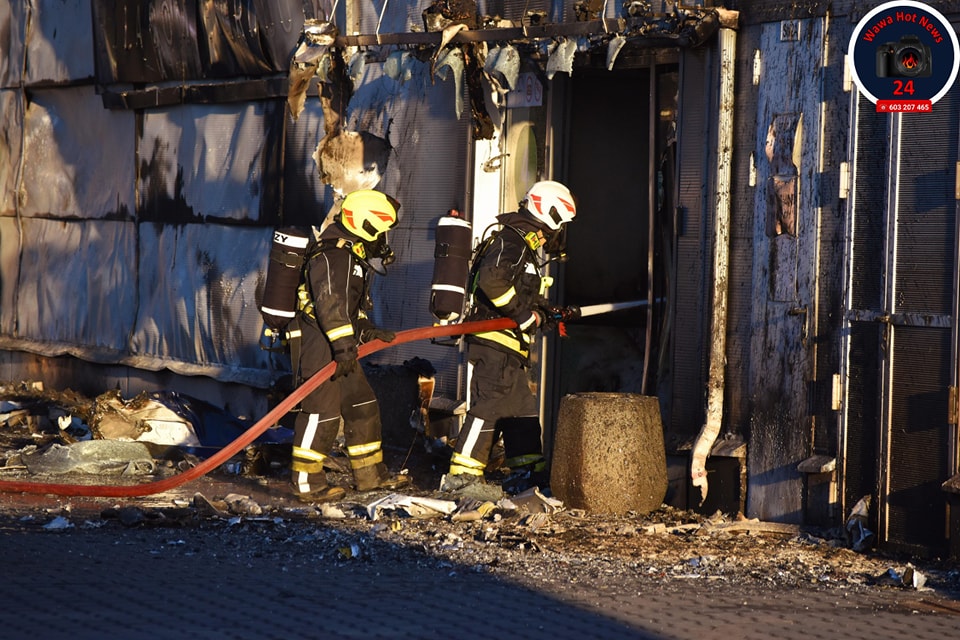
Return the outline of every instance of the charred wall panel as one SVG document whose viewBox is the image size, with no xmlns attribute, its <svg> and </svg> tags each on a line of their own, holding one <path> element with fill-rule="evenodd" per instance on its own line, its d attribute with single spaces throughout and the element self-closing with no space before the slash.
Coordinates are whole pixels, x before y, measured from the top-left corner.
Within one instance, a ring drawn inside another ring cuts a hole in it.
<svg viewBox="0 0 960 640">
<path fill-rule="evenodd" d="M 678 234 L 676 264 L 676 285 L 674 297 L 676 323 L 671 357 L 675 363 L 671 401 L 671 418 L 666 446 L 691 442 L 701 428 L 704 417 L 704 385 L 707 357 L 706 338 L 708 317 L 705 296 L 712 246 L 712 218 L 706 204 L 713 191 L 709 184 L 712 174 L 710 168 L 715 134 L 712 115 L 715 111 L 707 98 L 714 93 L 714 62 L 707 48 L 682 51 L 681 60 L 677 166 L 679 191 L 678 202 Z"/>
<path fill-rule="evenodd" d="M 880 370 L 879 349 L 882 334 L 880 325 L 876 323 L 853 323 L 850 328 L 849 355 L 850 363 L 847 369 L 847 384 L 849 390 L 845 398 L 846 428 L 842 461 L 845 516 L 863 496 L 870 496 L 876 502 L 877 476 L 879 465 L 879 426 Z M 873 531 L 877 531 L 876 508 L 870 510 L 871 521 L 869 527 Z"/>
<path fill-rule="evenodd" d="M 186 0 L 90 0 L 92 5 L 97 81 L 101 84 L 124 83 L 150 83 L 263 76 L 287 71 L 290 55 L 300 36 L 304 20 L 313 17 L 324 18 L 333 4 L 330 0 L 224 0 L 212 1 Z"/>
<path fill-rule="evenodd" d="M 320 180 L 318 166 L 313 156 L 320 141 L 324 136 L 324 118 L 317 95 L 315 91 L 308 93 L 303 110 L 295 122 L 286 109 L 282 115 L 284 123 L 283 149 L 282 208 L 275 212 L 277 226 L 285 225 L 306 226 L 322 222 L 333 203 L 333 191 Z"/>
<path fill-rule="evenodd" d="M 948 423 L 948 391 L 955 373 L 957 234 L 955 185 L 960 103 L 948 93 L 925 118 L 878 115 L 869 100 L 858 97 L 853 162 L 850 223 L 850 288 L 848 372 L 844 427 L 845 448 L 844 491 L 847 512 L 863 494 L 875 498 L 871 524 L 877 527 L 879 542 L 887 548 L 937 553 L 946 549 L 946 499 L 939 485 L 953 472 L 950 456 L 954 427 Z M 876 447 L 874 466 L 868 467 L 864 451 Z M 939 132 L 935 139 L 928 137 L 931 130 Z"/>
<path fill-rule="evenodd" d="M 948 385 L 952 356 L 950 330 L 921 327 L 901 327 L 895 331 L 893 355 L 894 369 L 892 395 L 889 466 L 886 535 L 887 543 L 915 551 L 945 551 L 946 497 L 940 486 L 951 474 L 947 458 L 950 430 L 947 420 L 948 402 Z"/>
<path fill-rule="evenodd" d="M 732 189 L 733 196 L 730 224 L 730 274 L 728 296 L 727 368 L 724 402 L 724 424 L 733 433 L 741 433 L 749 418 L 750 402 L 749 372 L 750 368 L 750 344 L 753 331 L 752 310 L 755 303 L 754 292 L 751 286 L 753 267 L 755 186 L 751 184 L 751 174 L 754 169 L 754 142 L 757 134 L 755 121 L 751 118 L 735 117 L 734 122 L 735 131 L 734 136 Z M 759 45 L 759 28 L 747 28 L 739 30 L 737 47 L 735 108 L 736 114 L 757 112 L 758 92 L 752 81 L 753 53 Z"/>
<path fill-rule="evenodd" d="M 952 352 L 956 327 L 956 251 L 957 237 L 956 166 L 960 136 L 960 103 L 955 94 L 946 94 L 925 119 L 900 115 L 895 259 L 892 312 L 907 314 L 904 318 L 893 315 L 892 387 L 889 426 L 889 457 L 886 538 L 889 543 L 910 548 L 945 549 L 946 497 L 939 485 L 954 472 L 953 462 L 949 459 L 951 432 L 948 396 L 957 354 Z M 936 141 L 929 140 L 929 131 L 937 131 Z"/>
<path fill-rule="evenodd" d="M 81 220 L 71 221 L 25 218 L 18 233 L 8 240 L 20 244 L 19 279 L 16 285 L 15 324 L 2 327 L 5 335 L 32 342 L 36 348 L 50 355 L 83 349 L 95 359 L 109 359 L 124 355 L 137 306 L 136 295 L 137 258 L 135 225 L 131 221 Z"/>
<path fill-rule="evenodd" d="M 285 103 L 279 100 L 223 105 L 181 105 L 143 113 L 138 143 L 140 171 L 138 177 L 139 189 L 138 218 L 143 221 L 156 221 L 170 224 L 222 218 L 273 223 L 276 219 L 280 170 L 279 166 Z"/>
<path fill-rule="evenodd" d="M 15 217 L 0 217 L 0 335 L 10 335 L 15 333 L 18 315 L 17 300 L 18 296 L 17 285 L 20 275 L 20 246 L 18 240 L 22 228 Z"/>
<path fill-rule="evenodd" d="M 860 309 L 881 309 L 883 301 L 883 281 L 881 277 L 883 265 L 883 253 L 874 249 L 884 245 L 885 227 L 884 211 L 886 191 L 886 172 L 888 160 L 887 132 L 888 115 L 876 113 L 871 103 L 858 92 L 857 99 L 859 104 L 857 113 L 856 130 L 855 181 L 852 187 L 854 196 L 852 270 L 860 282 L 852 290 L 852 307 Z"/>
<path fill-rule="evenodd" d="M 50 84 L 60 84 L 90 80 L 94 75 L 94 61 L 90 29 L 76 29 L 76 25 L 88 25 L 90 18 L 90 0 L 62 0 L 58 2 L 39 2 L 25 3 L 15 2 L 11 4 L 29 4 L 30 8 L 27 15 L 29 20 L 24 83 L 29 85 Z M 49 55 L 54 50 L 57 55 Z"/>
<path fill-rule="evenodd" d="M 820 249 L 819 220 L 821 101 L 825 21 L 817 18 L 760 25 L 758 93 L 754 142 L 756 181 L 754 208 L 753 292 L 750 386 L 751 402 L 747 458 L 748 474 L 755 479 L 748 492 L 747 516 L 786 522 L 801 522 L 803 515 L 803 478 L 796 466 L 810 455 L 812 438 L 809 393 L 817 342 L 809 338 L 816 333 L 818 270 L 817 260 Z"/>
<path fill-rule="evenodd" d="M 19 2 L 2 2 L 0 6 L 0 87 L 17 87 L 21 83 L 25 51 L 24 42 L 26 27 L 25 19 L 28 13 L 25 3 Z"/>
<path fill-rule="evenodd" d="M 950 315 L 956 296 L 953 268 L 955 248 L 956 202 L 955 198 L 957 146 L 960 139 L 960 107 L 954 93 L 950 94 L 935 104 L 935 109 L 922 120 L 903 115 L 899 165 L 897 226 L 896 295 L 894 311 Z M 929 138 L 932 131 L 936 132 L 936 144 Z"/>
<path fill-rule="evenodd" d="M 139 0 L 92 0 L 92 21 L 96 55 L 96 77 L 99 84 L 124 83 L 149 83 L 171 80 L 200 79 L 203 74 L 200 62 L 197 23 L 197 0 L 156 0 L 144 3 Z"/>
<path fill-rule="evenodd" d="M 13 215 L 17 205 L 18 182 L 22 168 L 23 122 L 24 104 L 22 92 L 14 90 L 0 90 L 0 114 L 4 114 L 0 121 L 0 216 Z"/>
<path fill-rule="evenodd" d="M 273 235 L 269 227 L 206 223 L 173 225 L 145 224 L 140 226 L 139 247 L 140 262 L 137 289 L 136 325 L 129 338 L 131 354 L 137 358 L 136 364 L 145 369 L 161 369 L 170 361 L 179 363 L 177 372 L 188 374 L 193 371 L 226 380 L 263 386 L 263 379 L 274 372 L 272 353 L 258 349 L 258 343 L 263 325 L 255 293 L 264 285 L 261 280 Z"/>
<path fill-rule="evenodd" d="M 20 215 L 60 217 L 81 219 L 98 218 L 132 219 L 134 207 L 135 162 L 135 121 L 132 113 L 105 111 L 92 86 L 33 89 L 23 121 L 24 146 L 21 182 L 18 186 Z"/>
</svg>

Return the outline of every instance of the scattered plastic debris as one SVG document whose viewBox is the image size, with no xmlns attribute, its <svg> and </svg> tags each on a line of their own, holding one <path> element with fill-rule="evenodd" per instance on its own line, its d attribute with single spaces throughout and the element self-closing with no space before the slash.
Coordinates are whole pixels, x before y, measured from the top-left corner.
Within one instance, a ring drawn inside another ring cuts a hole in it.
<svg viewBox="0 0 960 640">
<path fill-rule="evenodd" d="M 464 499 L 458 504 L 458 508 L 451 516 L 451 521 L 456 522 L 467 522 L 479 520 L 485 517 L 495 510 L 496 506 L 493 502 L 470 499 Z"/>
<path fill-rule="evenodd" d="M 328 503 L 323 503 L 318 506 L 321 516 L 326 519 L 344 519 L 347 517 L 345 512 L 335 505 Z"/>
<path fill-rule="evenodd" d="M 441 549 L 447 551 L 454 550 L 462 548 L 464 542 L 461 536 L 453 532 L 449 532 L 445 535 L 440 547 Z"/>
<path fill-rule="evenodd" d="M 73 472 L 99 474 L 145 475 L 152 474 L 156 469 L 156 463 L 146 445 L 142 443 L 105 440 L 89 440 L 66 445 L 55 443 L 43 450 L 37 450 L 22 454 L 21 460 L 31 474 L 59 475 Z"/>
<path fill-rule="evenodd" d="M 193 495 L 193 505 L 202 515 L 209 516 L 225 517 L 229 514 L 226 513 L 202 494 L 198 492 Z"/>
<path fill-rule="evenodd" d="M 531 487 L 525 491 L 510 498 L 503 499 L 501 503 L 505 508 L 514 509 L 519 513 L 556 513 L 564 508 L 563 501 L 547 496 L 540 492 L 539 487 Z"/>
<path fill-rule="evenodd" d="M 926 577 L 918 571 L 909 563 L 903 572 L 902 581 L 903 586 L 917 590 L 922 589 L 926 583 Z"/>
<path fill-rule="evenodd" d="M 231 513 L 242 516 L 259 516 L 263 514 L 263 509 L 259 504 L 248 496 L 236 494 L 228 494 L 224 499 Z"/>
<path fill-rule="evenodd" d="M 60 430 L 67 433 L 70 438 L 77 441 L 84 441 L 92 439 L 93 435 L 88 426 L 80 419 L 74 416 L 68 415 L 62 415 L 57 418 L 58 426 Z"/>
<path fill-rule="evenodd" d="M 854 551 L 861 552 L 868 550 L 873 546 L 875 540 L 875 536 L 873 532 L 867 528 L 871 499 L 871 495 L 866 495 L 859 500 L 853 508 L 850 516 L 846 522 L 845 530 L 849 544 Z"/>
<path fill-rule="evenodd" d="M 68 519 L 62 516 L 58 516 L 42 527 L 46 530 L 63 530 L 73 528 L 74 526 Z"/>
<path fill-rule="evenodd" d="M 425 497 L 417 497 L 400 494 L 390 494 L 369 504 L 366 508 L 368 516 L 371 520 L 377 520 L 384 510 L 403 510 L 408 516 L 419 519 L 433 518 L 451 514 L 456 510 L 457 504 L 451 501 Z"/>
<path fill-rule="evenodd" d="M 922 589 L 926 583 L 926 578 L 923 574 L 916 570 L 914 566 L 908 563 L 901 575 L 893 568 L 889 568 L 886 572 L 875 578 L 874 583 L 880 586 L 884 586 L 899 587 L 918 590 Z"/>
</svg>

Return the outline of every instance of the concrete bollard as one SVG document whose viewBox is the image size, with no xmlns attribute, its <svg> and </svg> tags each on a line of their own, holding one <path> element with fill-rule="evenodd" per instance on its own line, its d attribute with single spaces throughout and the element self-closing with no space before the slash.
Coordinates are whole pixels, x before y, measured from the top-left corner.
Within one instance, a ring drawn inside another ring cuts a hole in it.
<svg viewBox="0 0 960 640">
<path fill-rule="evenodd" d="M 568 395 L 561 399 L 551 464 L 551 492 L 569 508 L 578 508 L 593 512 L 619 514 L 632 511 L 644 514 L 661 507 L 668 485 L 665 448 L 659 403 L 656 397 L 624 393 L 584 393 Z"/>
</svg>

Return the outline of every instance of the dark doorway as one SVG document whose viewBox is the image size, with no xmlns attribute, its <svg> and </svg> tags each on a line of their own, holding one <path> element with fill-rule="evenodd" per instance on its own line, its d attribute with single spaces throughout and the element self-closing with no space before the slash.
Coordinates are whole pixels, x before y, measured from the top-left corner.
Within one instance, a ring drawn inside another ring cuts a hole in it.
<svg viewBox="0 0 960 640">
<path fill-rule="evenodd" d="M 578 215 L 567 235 L 568 260 L 562 270 L 562 303 L 581 306 L 648 299 L 650 284 L 655 298 L 662 298 L 666 285 L 663 225 L 672 228 L 671 216 L 662 213 L 673 209 L 672 135 L 676 110 L 677 65 L 651 65 L 627 70 L 576 69 L 565 85 L 567 111 L 565 119 L 563 179 L 578 200 Z M 654 304 L 584 318 L 567 326 L 568 337 L 556 341 L 552 410 L 566 394 L 592 391 L 655 394 L 659 311 Z"/>
</svg>

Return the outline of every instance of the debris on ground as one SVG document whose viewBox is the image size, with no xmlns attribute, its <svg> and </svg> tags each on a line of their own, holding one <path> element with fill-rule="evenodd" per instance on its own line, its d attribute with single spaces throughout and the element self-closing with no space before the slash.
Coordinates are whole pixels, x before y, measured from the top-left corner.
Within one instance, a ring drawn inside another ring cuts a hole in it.
<svg viewBox="0 0 960 640">
<path fill-rule="evenodd" d="M 523 584 L 552 583 L 560 590 L 603 585 L 626 576 L 652 581 L 664 588 L 682 588 L 693 580 L 708 589 L 736 583 L 775 588 L 809 588 L 846 591 L 893 589 L 960 595 L 960 565 L 955 561 L 898 556 L 852 546 L 864 538 L 864 515 L 855 509 L 847 526 L 825 529 L 760 521 L 720 512 L 709 516 L 664 505 L 650 513 L 602 514 L 567 508 L 545 488 L 535 487 L 516 495 L 497 494 L 494 500 L 438 493 L 446 462 L 428 447 L 385 447 L 385 460 L 391 469 L 407 469 L 415 482 L 406 492 L 355 492 L 348 467 L 331 463 L 327 479 L 348 490 L 344 501 L 305 506 L 290 494 L 284 454 L 271 443 L 252 445 L 212 473 L 162 494 L 120 501 L 91 498 L 0 493 L 0 529 L 37 530 L 45 535 L 69 535 L 70 531 L 96 528 L 115 536 L 145 528 L 208 532 L 234 554 L 256 556 L 320 554 L 340 562 L 434 563 L 456 572 L 481 572 L 499 575 Z M 82 442 L 61 429 L 57 416 L 71 415 L 87 421 L 75 396 L 34 392 L 34 398 L 0 398 L 0 480 L 33 476 L 24 459 L 45 451 L 54 457 Z M 173 475 L 198 464 L 197 453 L 172 447 L 158 449 L 146 442 L 154 456 L 156 475 Z M 114 453 L 110 459 L 115 472 L 125 459 L 142 459 L 142 455 Z M 239 549 L 230 532 L 256 530 Z M 97 481 L 134 482 L 144 479 L 100 474 Z M 81 475 L 81 469 L 72 469 L 56 480 Z M 48 468 L 37 480 L 54 473 Z"/>
</svg>

